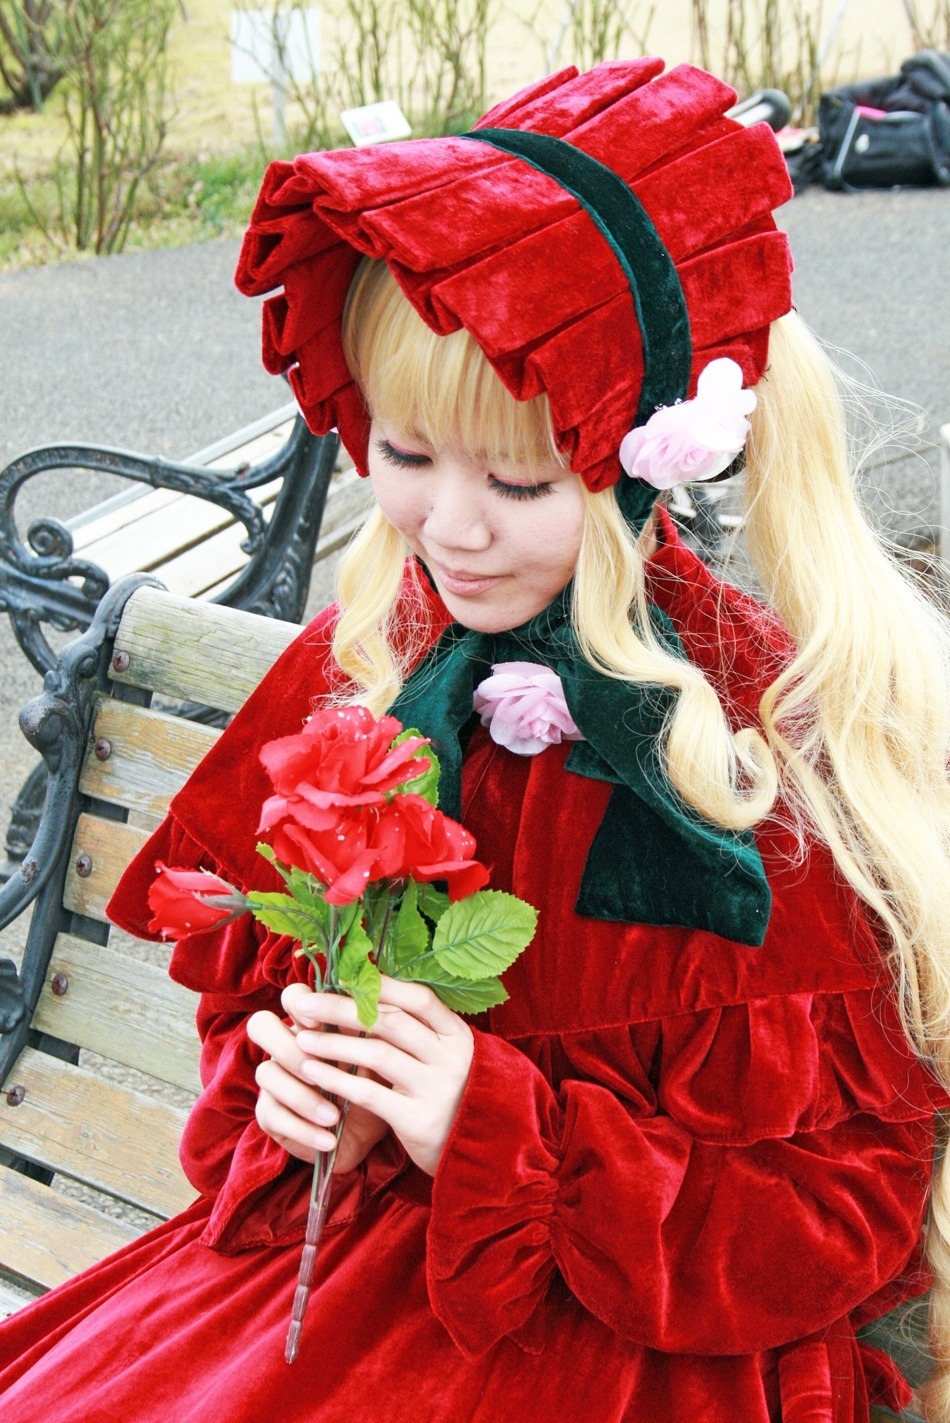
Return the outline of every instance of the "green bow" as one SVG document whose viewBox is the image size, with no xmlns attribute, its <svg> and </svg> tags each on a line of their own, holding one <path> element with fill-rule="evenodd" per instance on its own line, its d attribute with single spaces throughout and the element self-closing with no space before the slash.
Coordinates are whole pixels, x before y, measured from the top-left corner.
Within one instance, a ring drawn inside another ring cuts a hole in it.
<svg viewBox="0 0 950 1423">
<path fill-rule="evenodd" d="M 704 820 L 682 802 L 664 774 L 661 756 L 662 734 L 676 697 L 668 688 L 624 682 L 599 673 L 580 654 L 569 619 L 570 586 L 540 615 L 518 628 L 488 635 L 451 624 L 407 681 L 389 711 L 408 727 L 415 727 L 432 740 L 441 762 L 440 805 L 449 816 L 460 817 L 462 751 L 475 722 L 472 693 L 496 664 L 512 661 L 539 662 L 558 673 L 569 711 L 585 740 L 574 743 L 565 762 L 568 771 L 615 786 L 588 854 L 576 913 L 601 920 L 694 927 L 755 947 L 763 944 L 772 898 L 752 833 L 735 833 Z M 686 654 L 670 622 L 659 609 L 650 608 L 655 627 L 669 649 L 682 658 Z"/>
</svg>

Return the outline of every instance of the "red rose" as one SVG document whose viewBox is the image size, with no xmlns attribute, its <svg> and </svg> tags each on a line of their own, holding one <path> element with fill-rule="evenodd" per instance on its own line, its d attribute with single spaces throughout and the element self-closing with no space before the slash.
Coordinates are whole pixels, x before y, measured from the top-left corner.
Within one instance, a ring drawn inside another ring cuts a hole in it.
<svg viewBox="0 0 950 1423">
<path fill-rule="evenodd" d="M 476 847 L 474 837 L 457 822 L 446 816 L 422 797 L 414 794 L 405 794 L 398 797 L 389 809 L 398 813 L 405 829 L 405 841 L 401 874 L 420 881 L 446 880 L 450 898 L 454 901 L 466 897 L 481 888 L 488 882 L 489 874 L 485 866 L 472 858 Z"/>
<path fill-rule="evenodd" d="M 326 902 L 339 905 L 357 900 L 371 880 L 413 878 L 421 881 L 446 880 L 452 900 L 462 898 L 482 887 L 488 881 L 488 870 L 472 858 L 476 841 L 462 826 L 442 814 L 420 795 L 402 794 L 379 806 L 356 807 L 337 817 L 331 829 L 315 830 L 287 818 L 271 831 L 270 842 L 279 861 L 308 870 L 326 886 Z"/>
<path fill-rule="evenodd" d="M 157 861 L 158 875 L 148 891 L 148 904 L 154 916 L 149 922 L 149 930 L 173 939 L 210 929 L 242 912 L 243 898 L 232 886 L 218 876 L 202 870 L 194 871 L 170 868 Z M 208 902 L 227 898 L 228 904 Z"/>
<path fill-rule="evenodd" d="M 383 805 L 394 790 L 428 770 L 429 762 L 413 754 L 427 742 L 422 737 L 412 737 L 393 748 L 392 743 L 403 727 L 393 716 L 376 719 L 366 707 L 354 706 L 317 711 L 298 734 L 276 739 L 264 745 L 259 755 L 276 791 L 264 804 L 259 830 L 266 830 L 288 819 L 317 832 L 334 828 L 343 813 L 358 807 Z"/>
<path fill-rule="evenodd" d="M 325 896 L 328 903 L 340 905 L 358 899 L 370 881 L 392 877 L 402 864 L 402 848 L 405 837 L 400 821 L 388 814 L 390 807 L 384 803 L 380 806 L 355 807 L 335 816 L 327 829 L 315 829 L 290 817 L 281 820 L 271 831 L 268 838 L 279 861 L 302 868 L 312 874 L 326 887 Z"/>
<path fill-rule="evenodd" d="M 448 881 L 452 898 L 464 897 L 487 882 L 487 871 L 471 858 L 476 842 L 461 826 L 442 815 L 423 797 L 397 789 L 427 771 L 430 762 L 414 754 L 427 741 L 415 736 L 393 747 L 393 739 L 403 729 L 395 717 L 377 719 L 362 705 L 318 711 L 298 735 L 276 739 L 262 747 L 261 758 L 276 791 L 263 805 L 260 825 L 280 862 L 307 870 L 324 885 L 327 903 L 340 905 L 357 900 L 372 880 L 411 878 Z"/>
</svg>

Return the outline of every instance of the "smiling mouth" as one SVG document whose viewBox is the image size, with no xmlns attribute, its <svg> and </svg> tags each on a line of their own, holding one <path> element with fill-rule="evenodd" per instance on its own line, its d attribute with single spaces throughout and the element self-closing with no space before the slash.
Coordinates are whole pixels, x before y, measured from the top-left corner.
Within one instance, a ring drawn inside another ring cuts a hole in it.
<svg viewBox="0 0 950 1423">
<path fill-rule="evenodd" d="M 439 581 L 453 594 L 474 596 L 496 585 L 501 579 L 502 575 L 478 574 L 467 571 L 451 570 L 434 563 L 433 568 Z"/>
</svg>

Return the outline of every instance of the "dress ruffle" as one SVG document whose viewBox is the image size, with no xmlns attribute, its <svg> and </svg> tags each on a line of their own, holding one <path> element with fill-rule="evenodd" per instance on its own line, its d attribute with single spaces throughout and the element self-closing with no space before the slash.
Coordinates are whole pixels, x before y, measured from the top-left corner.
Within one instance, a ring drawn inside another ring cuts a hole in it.
<svg viewBox="0 0 950 1423">
<path fill-rule="evenodd" d="M 950 1097 L 909 1049 L 891 994 L 871 989 L 842 993 L 778 996 L 614 1028 L 518 1043 L 556 1084 L 574 1078 L 601 1083 L 643 1115 L 663 1114 L 679 1122 L 695 1139 L 724 1146 L 742 1146 L 799 1132 L 826 1131 L 865 1112 L 890 1123 L 923 1120 L 950 1106 Z"/>
<path fill-rule="evenodd" d="M 249 296 L 284 290 L 264 303 L 264 364 L 275 373 L 287 372 L 308 424 L 320 434 L 336 426 L 361 473 L 366 473 L 368 416 L 343 359 L 339 332 L 346 293 L 361 255 L 385 260 L 421 317 L 440 335 L 468 328 L 516 399 L 548 391 L 557 442 L 592 490 L 617 482 L 619 441 L 633 423 L 644 370 L 632 295 L 613 250 L 588 213 L 553 179 L 520 160 L 463 137 L 392 143 L 385 148 L 313 154 L 270 165 L 246 235 L 235 280 Z M 585 77 L 568 68 L 495 108 L 476 125 L 542 131 L 570 142 L 620 174 L 649 211 L 678 271 L 690 313 L 693 359 L 690 393 L 709 360 L 728 355 L 740 365 L 746 385 L 757 382 L 765 366 L 768 324 L 790 308 L 790 262 L 786 237 L 776 229 L 770 211 L 790 196 L 787 173 L 770 131 L 744 128 L 724 117 L 735 92 L 711 76 L 684 64 L 663 75 L 661 60 L 604 64 Z M 569 252 L 572 282 L 550 281 Z"/>
</svg>

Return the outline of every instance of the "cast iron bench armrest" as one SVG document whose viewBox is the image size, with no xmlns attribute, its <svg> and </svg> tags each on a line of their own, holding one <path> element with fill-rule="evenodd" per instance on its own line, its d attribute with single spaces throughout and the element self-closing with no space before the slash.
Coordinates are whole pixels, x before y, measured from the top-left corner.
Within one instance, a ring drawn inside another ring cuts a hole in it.
<svg viewBox="0 0 950 1423">
<path fill-rule="evenodd" d="M 0 1308 L 62 1281 L 186 1205 L 194 1196 L 177 1163 L 177 1143 L 188 1106 L 199 1089 L 193 995 L 169 981 L 160 964 L 142 961 L 111 946 L 103 909 L 120 874 L 166 808 L 168 801 L 219 734 L 216 729 L 148 706 L 153 695 L 209 705 L 226 715 L 234 712 L 299 629 L 293 624 L 218 605 L 173 597 L 146 575 L 132 575 L 106 592 L 88 629 L 62 652 L 39 694 L 24 710 L 20 723 L 49 770 L 49 790 L 34 847 L 0 893 L 0 931 L 32 904 L 33 911 L 20 973 L 7 958 L 0 960 Z M 122 1205 L 127 1217 L 118 1219 L 50 1187 L 55 1174 Z M 106 1056 L 123 1070 L 102 1078 L 79 1058 L 83 1050 Z"/>
<path fill-rule="evenodd" d="M 176 463 L 119 450 L 80 444 L 43 447 L 15 459 L 0 476 L 0 611 L 6 611 L 22 649 L 41 674 L 55 665 L 55 653 L 43 631 L 44 624 L 63 632 L 87 628 L 98 603 L 114 579 L 114 572 L 95 558 L 103 544 L 116 558 L 128 560 L 131 547 L 135 565 L 121 570 L 161 572 L 173 561 L 199 546 L 233 524 L 243 557 L 238 556 L 236 575 L 205 594 L 214 600 L 295 621 L 302 617 L 323 513 L 338 448 L 337 435 L 313 437 L 292 403 L 232 439 L 232 448 L 260 446 L 260 437 L 279 427 L 290 429 L 286 441 L 252 464 L 246 458 L 229 470 L 197 462 Z M 50 516 L 32 521 L 24 540 L 16 524 L 16 502 L 23 489 L 38 476 L 55 469 L 75 469 L 117 474 L 149 489 L 186 497 L 179 502 L 115 498 L 68 525 Z M 90 525 L 102 524 L 107 510 L 112 537 L 90 543 Z"/>
</svg>

